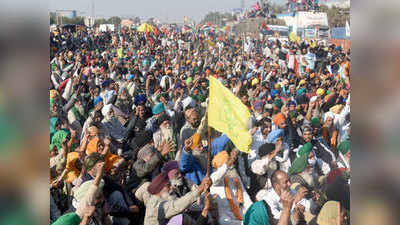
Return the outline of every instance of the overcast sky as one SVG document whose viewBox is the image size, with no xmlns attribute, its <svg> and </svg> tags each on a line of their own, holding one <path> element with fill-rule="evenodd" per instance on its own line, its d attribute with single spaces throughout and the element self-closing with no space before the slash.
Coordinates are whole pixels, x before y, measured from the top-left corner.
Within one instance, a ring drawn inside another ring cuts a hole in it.
<svg viewBox="0 0 400 225">
<path fill-rule="evenodd" d="M 197 21 L 201 20 L 207 12 L 214 11 L 230 12 L 234 8 L 240 8 L 241 0 L 95 0 L 95 12 L 97 17 L 123 16 L 132 15 L 138 16 L 142 19 L 152 17 L 157 18 L 161 21 L 176 22 L 183 22 L 183 17 L 186 16 Z M 49 10 L 52 11 L 64 9 L 67 10 L 76 10 L 90 16 L 90 10 L 91 0 L 49 0 Z M 257 0 L 244 0 L 246 8 L 251 7 Z M 274 2 L 282 3 L 287 1 L 285 0 L 271 0 Z"/>
</svg>

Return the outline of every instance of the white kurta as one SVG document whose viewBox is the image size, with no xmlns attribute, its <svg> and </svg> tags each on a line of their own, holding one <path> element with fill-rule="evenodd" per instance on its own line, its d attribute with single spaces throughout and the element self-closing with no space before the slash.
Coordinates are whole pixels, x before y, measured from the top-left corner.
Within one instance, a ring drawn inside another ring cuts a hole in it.
<svg viewBox="0 0 400 225">
<path fill-rule="evenodd" d="M 218 221 L 220 225 L 239 225 L 243 222 L 237 219 L 236 219 L 231 209 L 231 207 L 226 197 L 225 190 L 224 182 L 224 178 L 228 169 L 227 169 L 226 165 L 223 165 L 215 172 L 211 175 L 214 184 L 210 188 L 210 194 L 217 195 L 216 201 L 218 206 Z M 240 206 L 241 214 L 243 219 L 247 209 L 251 206 L 252 202 L 240 178 L 238 177 L 242 189 L 243 195 L 243 204 L 244 205 Z M 236 201 L 237 197 L 237 189 L 236 184 L 231 177 L 229 180 L 229 185 L 231 192 L 232 198 L 235 203 L 238 204 Z"/>
</svg>

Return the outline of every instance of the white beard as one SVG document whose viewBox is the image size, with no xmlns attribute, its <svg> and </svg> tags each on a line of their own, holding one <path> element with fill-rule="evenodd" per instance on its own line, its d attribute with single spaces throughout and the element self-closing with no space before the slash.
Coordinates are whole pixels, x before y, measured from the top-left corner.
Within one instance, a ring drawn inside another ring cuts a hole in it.
<svg viewBox="0 0 400 225">
<path fill-rule="evenodd" d="M 104 116 L 103 120 L 106 122 L 111 122 L 113 120 L 114 116 L 112 115 L 108 115 L 108 114 Z"/>
<path fill-rule="evenodd" d="M 184 185 L 183 184 L 183 178 L 181 177 L 177 179 L 178 178 L 175 178 L 170 180 L 172 186 L 176 187 Z"/>
<path fill-rule="evenodd" d="M 173 136 L 173 131 L 172 127 L 168 128 L 162 127 L 160 127 L 161 136 L 163 141 L 165 141 L 172 140 Z"/>
<path fill-rule="evenodd" d="M 77 109 L 81 115 L 84 115 L 84 109 L 82 105 L 78 105 L 80 106 L 76 106 Z"/>
<path fill-rule="evenodd" d="M 301 174 L 301 176 L 306 182 L 309 186 L 313 187 L 314 185 L 314 179 L 312 175 L 312 172 L 311 174 L 304 172 Z"/>
</svg>

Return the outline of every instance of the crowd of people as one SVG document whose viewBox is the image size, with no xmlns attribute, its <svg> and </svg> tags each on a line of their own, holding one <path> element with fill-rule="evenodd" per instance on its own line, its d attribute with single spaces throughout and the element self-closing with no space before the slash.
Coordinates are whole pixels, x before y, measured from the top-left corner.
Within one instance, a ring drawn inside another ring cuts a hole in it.
<svg viewBox="0 0 400 225">
<path fill-rule="evenodd" d="M 173 31 L 155 33 L 141 33 L 129 28 L 116 32 L 100 32 L 87 28 L 68 30 L 60 28 L 50 33 L 50 223 L 54 225 L 74 224 L 119 225 L 139 224 L 150 225 L 176 225 L 199 224 L 227 225 L 240 224 L 248 225 L 297 224 L 342 225 L 349 224 L 350 196 L 350 51 L 324 42 L 311 41 L 289 42 L 271 41 L 261 35 L 236 35 L 232 33 L 212 33 L 195 35 Z M 249 153 L 239 151 L 226 134 L 208 128 L 207 121 L 209 77 L 214 76 L 250 109 L 251 117 L 246 126 L 252 137 Z"/>
</svg>

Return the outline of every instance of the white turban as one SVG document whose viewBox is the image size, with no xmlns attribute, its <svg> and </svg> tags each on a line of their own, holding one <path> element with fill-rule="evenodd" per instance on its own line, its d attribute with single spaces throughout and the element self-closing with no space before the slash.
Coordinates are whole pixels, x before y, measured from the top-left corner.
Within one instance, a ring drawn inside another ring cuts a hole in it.
<svg viewBox="0 0 400 225">
<path fill-rule="evenodd" d="M 316 101 L 318 97 L 316 96 L 314 96 L 310 98 L 310 102 L 312 102 Z"/>
<path fill-rule="evenodd" d="M 112 108 L 112 104 L 108 104 L 106 105 L 102 108 L 102 112 L 103 116 L 105 116 L 106 117 L 109 112 Z"/>
<path fill-rule="evenodd" d="M 324 122 L 326 122 L 327 118 L 330 117 L 333 119 L 335 119 L 335 114 L 329 111 L 325 113 L 324 116 Z"/>
</svg>

